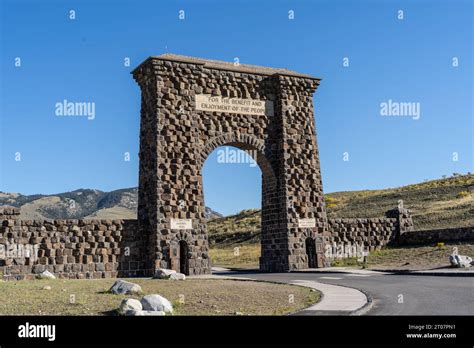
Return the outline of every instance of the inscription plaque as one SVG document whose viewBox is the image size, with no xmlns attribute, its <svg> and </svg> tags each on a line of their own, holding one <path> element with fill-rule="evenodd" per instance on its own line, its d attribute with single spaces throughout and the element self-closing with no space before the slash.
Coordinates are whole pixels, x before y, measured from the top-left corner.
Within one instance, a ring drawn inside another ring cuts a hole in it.
<svg viewBox="0 0 474 348">
<path fill-rule="evenodd" d="M 198 94 L 195 96 L 196 102 L 196 110 L 204 111 L 228 113 L 243 114 L 261 116 L 273 116 L 274 112 L 273 101 L 268 101 L 253 99 L 229 98 L 218 96 L 214 96 L 207 94 Z"/>
<path fill-rule="evenodd" d="M 171 229 L 174 230 L 181 230 L 192 229 L 192 219 L 171 219 Z"/>
<path fill-rule="evenodd" d="M 298 222 L 298 227 L 301 228 L 312 228 L 316 227 L 316 219 L 314 218 L 305 218 L 303 219 L 299 219 Z"/>
</svg>

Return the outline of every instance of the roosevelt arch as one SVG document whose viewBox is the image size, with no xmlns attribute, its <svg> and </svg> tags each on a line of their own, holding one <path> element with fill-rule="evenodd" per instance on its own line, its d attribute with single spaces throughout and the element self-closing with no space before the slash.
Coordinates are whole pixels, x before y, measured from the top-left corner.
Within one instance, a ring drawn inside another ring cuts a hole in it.
<svg viewBox="0 0 474 348">
<path fill-rule="evenodd" d="M 132 72 L 141 89 L 140 160 L 138 218 L 139 230 L 147 239 L 146 267 L 149 274 L 160 268 L 178 268 L 175 250 L 181 240 L 187 243 L 189 274 L 211 273 L 202 182 L 202 166 L 208 155 L 217 147 L 228 145 L 256 153 L 256 160 L 262 172 L 262 254 L 260 260 L 260 270 L 272 272 L 289 271 L 308 267 L 308 256 L 306 252 L 306 238 L 327 237 L 327 221 L 323 196 L 313 106 L 313 95 L 321 79 L 289 70 L 230 63 L 168 54 L 150 57 Z"/>
</svg>

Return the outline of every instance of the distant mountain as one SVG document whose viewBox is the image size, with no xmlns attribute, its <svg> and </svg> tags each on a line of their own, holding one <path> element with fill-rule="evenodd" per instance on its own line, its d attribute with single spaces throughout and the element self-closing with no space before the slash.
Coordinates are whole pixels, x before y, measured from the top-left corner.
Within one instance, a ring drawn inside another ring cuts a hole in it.
<svg viewBox="0 0 474 348">
<path fill-rule="evenodd" d="M 217 218 L 221 218 L 224 217 L 223 215 L 215 211 L 208 207 L 205 207 L 205 216 L 207 220 L 212 220 Z"/>
<path fill-rule="evenodd" d="M 74 191 L 48 195 L 37 194 L 33 195 L 24 195 L 17 193 L 8 193 L 0 192 L 0 205 L 9 205 L 17 207 L 21 207 L 21 219 L 75 219 L 86 218 L 109 219 L 132 219 L 136 218 L 138 199 L 138 188 L 129 188 L 127 189 L 121 189 L 109 192 L 104 192 L 99 190 L 83 189 L 79 189 Z M 223 216 L 210 208 L 206 207 L 205 214 L 207 219 L 221 218 Z"/>
</svg>

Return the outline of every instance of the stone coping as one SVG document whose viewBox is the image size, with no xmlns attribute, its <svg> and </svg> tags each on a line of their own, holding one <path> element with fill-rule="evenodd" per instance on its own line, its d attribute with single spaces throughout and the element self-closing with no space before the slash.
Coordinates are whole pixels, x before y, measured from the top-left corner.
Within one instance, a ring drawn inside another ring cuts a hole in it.
<svg viewBox="0 0 474 348">
<path fill-rule="evenodd" d="M 4 205 L 0 206 L 0 215 L 20 215 L 20 208 L 19 208 L 12 206 L 7 205 Z"/>
<path fill-rule="evenodd" d="M 212 60 L 201 58 L 166 53 L 158 56 L 150 56 L 133 70 L 132 74 L 142 65 L 151 60 L 158 60 L 169 61 L 201 65 L 207 68 L 221 70 L 237 72 L 271 76 L 276 74 L 281 75 L 304 78 L 320 81 L 320 78 L 290 70 L 282 68 L 272 68 L 254 65 L 243 64 L 235 65 L 233 64 L 235 63 L 216 60 Z"/>
</svg>

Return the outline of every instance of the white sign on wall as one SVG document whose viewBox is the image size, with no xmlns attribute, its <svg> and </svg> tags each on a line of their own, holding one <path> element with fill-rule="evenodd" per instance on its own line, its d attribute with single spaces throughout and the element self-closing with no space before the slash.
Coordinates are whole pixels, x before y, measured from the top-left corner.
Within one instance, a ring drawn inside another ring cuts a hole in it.
<svg viewBox="0 0 474 348">
<path fill-rule="evenodd" d="M 243 114 L 261 116 L 273 116 L 274 112 L 273 102 L 269 101 L 253 99 L 229 98 L 207 94 L 195 94 L 196 106 L 196 110 L 216 112 Z"/>
<path fill-rule="evenodd" d="M 298 227 L 301 228 L 312 228 L 316 227 L 316 219 L 314 218 L 304 218 L 298 220 Z"/>
<path fill-rule="evenodd" d="M 172 230 L 188 230 L 192 229 L 192 219 L 173 219 L 173 217 L 170 221 Z"/>
</svg>

